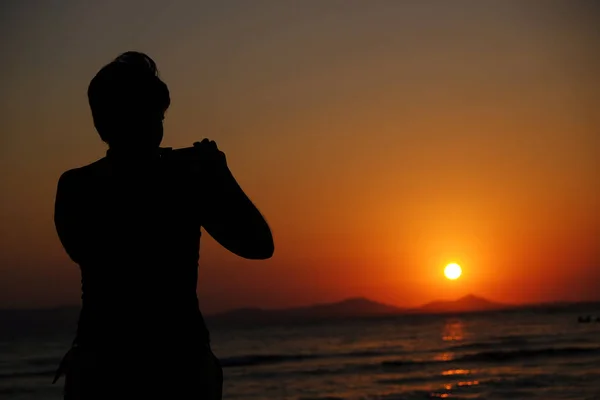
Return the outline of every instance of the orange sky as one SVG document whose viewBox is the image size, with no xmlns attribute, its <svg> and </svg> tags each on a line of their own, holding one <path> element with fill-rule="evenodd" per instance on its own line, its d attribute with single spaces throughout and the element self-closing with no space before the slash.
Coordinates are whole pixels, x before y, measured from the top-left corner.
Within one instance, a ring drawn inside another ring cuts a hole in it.
<svg viewBox="0 0 600 400">
<path fill-rule="evenodd" d="M 199 292 L 202 306 L 209 312 L 239 306 L 285 306 L 363 296 L 401 306 L 473 293 L 506 302 L 599 299 L 600 281 L 600 55 L 600 9 L 585 1 L 376 1 L 280 2 L 275 0 L 250 2 L 150 1 L 121 3 L 114 0 L 84 4 L 76 1 L 4 1 L 0 7 L 0 28 L 2 63 L 0 170 L 0 308 L 78 304 L 79 272 L 63 252 L 54 230 L 52 214 L 56 182 L 62 171 L 100 159 L 106 150 L 94 130 L 86 98 L 87 84 L 100 67 L 125 50 L 145 51 L 156 60 L 173 98 L 167 117 L 164 146 L 181 147 L 208 135 L 226 152 L 233 173 L 273 226 L 277 254 L 267 262 L 244 261 L 220 248 L 206 234 L 202 240 Z M 463 278 L 453 282 L 443 279 L 442 268 L 451 261 L 463 265 Z"/>
</svg>

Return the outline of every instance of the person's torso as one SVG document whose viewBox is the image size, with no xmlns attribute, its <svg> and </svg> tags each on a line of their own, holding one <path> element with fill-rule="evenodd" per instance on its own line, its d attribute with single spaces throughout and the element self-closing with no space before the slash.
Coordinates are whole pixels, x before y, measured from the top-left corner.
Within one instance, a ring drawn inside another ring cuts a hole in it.
<svg viewBox="0 0 600 400">
<path fill-rule="evenodd" d="M 121 339 L 138 340 L 141 334 L 152 340 L 197 330 L 199 314 L 196 291 L 201 219 L 199 191 L 192 175 L 171 165 L 159 161 L 134 163 L 121 162 L 106 158 L 82 169 L 78 197 L 79 234 L 86 249 L 80 261 L 82 277 L 82 314 L 80 320 L 80 336 L 108 338 L 117 334 Z"/>
</svg>

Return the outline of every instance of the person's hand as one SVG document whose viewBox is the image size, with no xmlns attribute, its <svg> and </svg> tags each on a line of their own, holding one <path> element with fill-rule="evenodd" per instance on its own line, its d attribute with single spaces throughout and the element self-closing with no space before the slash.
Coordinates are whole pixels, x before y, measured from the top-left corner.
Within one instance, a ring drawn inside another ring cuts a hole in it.
<svg viewBox="0 0 600 400">
<path fill-rule="evenodd" d="M 205 138 L 200 142 L 196 142 L 193 144 L 195 149 L 197 149 L 201 162 L 204 166 L 211 167 L 226 167 L 227 165 L 226 158 L 224 153 L 218 149 L 216 142 Z"/>
</svg>

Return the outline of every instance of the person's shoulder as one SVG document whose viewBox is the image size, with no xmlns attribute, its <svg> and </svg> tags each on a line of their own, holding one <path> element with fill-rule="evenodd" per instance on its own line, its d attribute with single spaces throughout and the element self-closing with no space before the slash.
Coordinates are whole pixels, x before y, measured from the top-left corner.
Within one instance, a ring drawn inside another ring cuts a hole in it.
<svg viewBox="0 0 600 400">
<path fill-rule="evenodd" d="M 84 166 L 78 167 L 73 168 L 63 172 L 59 179 L 59 185 L 66 185 L 75 184 L 84 181 L 88 181 L 92 176 L 96 175 L 104 169 L 106 169 L 106 162 L 104 158 L 98 160 Z"/>
</svg>

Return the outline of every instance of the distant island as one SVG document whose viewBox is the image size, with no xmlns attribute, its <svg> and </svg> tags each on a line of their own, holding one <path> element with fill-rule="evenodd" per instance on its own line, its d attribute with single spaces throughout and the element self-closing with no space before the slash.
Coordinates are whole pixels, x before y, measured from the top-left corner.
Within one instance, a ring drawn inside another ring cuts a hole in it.
<svg viewBox="0 0 600 400">
<path fill-rule="evenodd" d="M 493 302 L 484 298 L 473 295 L 468 295 L 453 301 L 436 301 L 428 303 L 416 309 L 417 312 L 430 313 L 449 313 L 470 312 L 489 311 L 513 308 L 516 306 L 512 305 L 494 302 Z"/>
<path fill-rule="evenodd" d="M 500 310 L 512 308 L 517 306 L 498 303 L 473 295 L 467 295 L 456 300 L 450 301 L 434 301 L 416 308 L 402 308 L 374 301 L 361 297 L 347 299 L 339 302 L 318 304 L 301 307 L 278 309 L 242 308 L 205 316 L 208 320 L 215 322 L 241 322 L 251 322 L 255 323 L 277 321 L 346 318 L 352 318 L 420 314 L 435 314 L 476 312 Z"/>
</svg>

